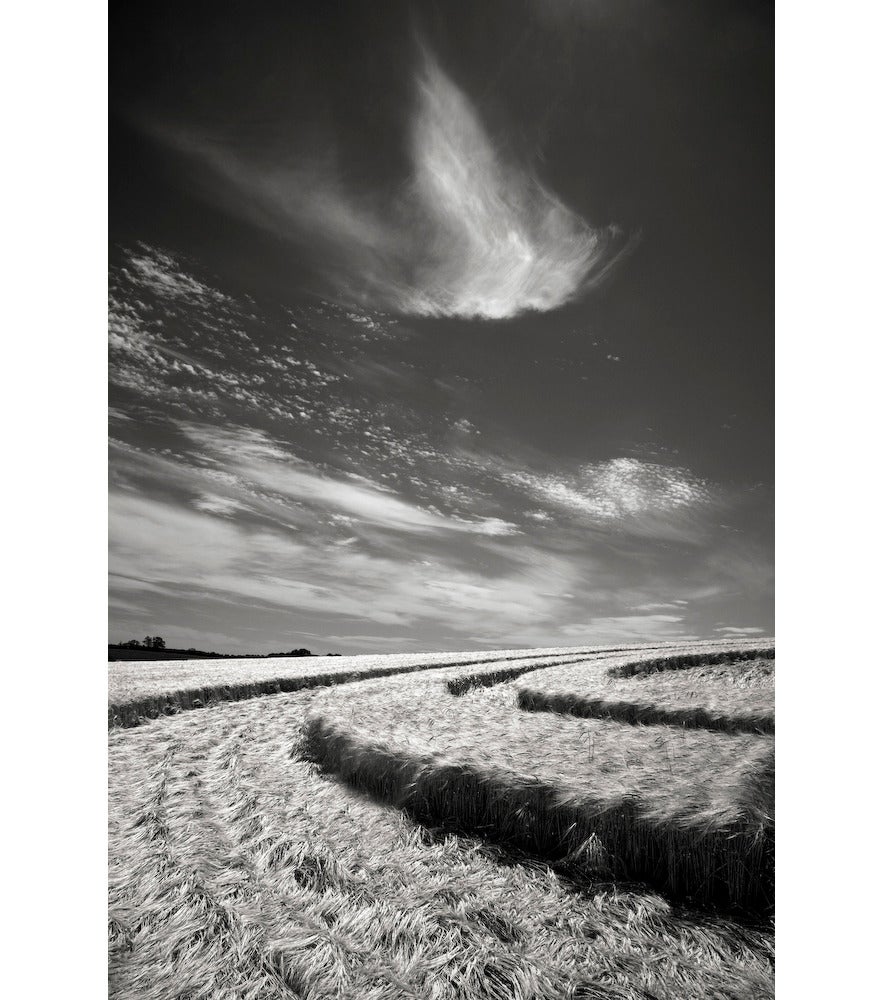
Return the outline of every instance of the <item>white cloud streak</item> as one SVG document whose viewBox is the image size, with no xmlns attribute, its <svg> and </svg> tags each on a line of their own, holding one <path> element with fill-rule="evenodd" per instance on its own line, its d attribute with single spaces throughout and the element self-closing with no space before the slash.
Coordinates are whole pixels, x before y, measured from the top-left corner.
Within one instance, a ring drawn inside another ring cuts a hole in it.
<svg viewBox="0 0 877 1000">
<path fill-rule="evenodd" d="M 664 611 L 679 611 L 689 602 L 685 601 L 676 601 L 665 603 L 659 602 L 642 604 L 635 606 L 632 610 L 640 612 L 648 612 L 650 613 Z"/>
<path fill-rule="evenodd" d="M 708 485 L 687 470 L 643 462 L 630 458 L 619 458 L 583 466 L 573 475 L 541 475 L 508 467 L 498 469 L 498 475 L 506 483 L 522 490 L 532 498 L 552 507 L 597 523 L 608 523 L 676 512 L 683 512 L 708 504 L 713 499 Z"/>
<path fill-rule="evenodd" d="M 257 431 L 241 429 L 225 431 L 205 426 L 188 426 L 181 427 L 192 442 L 205 450 L 205 457 L 220 461 L 224 471 L 257 488 L 313 507 L 320 512 L 339 512 L 377 527 L 412 533 L 460 532 L 495 537 L 518 534 L 518 529 L 512 523 L 493 517 L 466 520 L 424 509 L 397 496 L 385 487 L 359 476 L 339 477 L 326 474 L 288 454 L 265 435 Z"/>
<path fill-rule="evenodd" d="M 551 618 L 558 587 L 571 586 L 579 571 L 575 561 L 524 549 L 519 562 L 504 575 L 490 577 L 445 563 L 393 559 L 347 550 L 338 553 L 318 542 L 280 532 L 244 528 L 226 519 L 206 516 L 168 502 L 112 491 L 110 498 L 110 569 L 125 595 L 165 589 L 168 596 L 212 597 L 239 605 L 248 601 L 297 611 L 355 618 L 381 625 L 407 625 L 422 621 L 448 622 L 452 628 L 472 631 L 488 621 L 501 631 Z"/>
<path fill-rule="evenodd" d="M 427 238 L 428 254 L 418 265 L 415 286 L 405 303 L 405 311 L 429 315 L 452 315 L 501 319 L 526 311 L 549 311 L 572 299 L 586 282 L 601 275 L 608 237 L 591 228 L 521 166 L 500 157 L 470 102 L 429 56 L 418 81 L 419 104 L 413 127 L 412 154 L 415 170 L 412 195 L 423 219 L 421 234 Z"/>
<path fill-rule="evenodd" d="M 164 138 L 206 162 L 237 194 L 236 207 L 270 229 L 319 249 L 326 275 L 345 297 L 405 314 L 418 316 L 507 319 L 529 311 L 546 312 L 560 307 L 602 279 L 623 251 L 617 228 L 595 229 L 543 186 L 531 169 L 500 150 L 488 134 L 472 103 L 427 52 L 415 85 L 417 97 L 410 124 L 411 179 L 392 198 L 381 200 L 368 193 L 348 190 L 334 165 L 300 159 L 294 166 L 255 162 L 231 148 L 201 139 L 190 132 L 161 130 Z"/>
<path fill-rule="evenodd" d="M 686 631 L 682 616 L 652 614 L 650 615 L 606 617 L 591 618 L 588 622 L 563 626 L 557 630 L 564 642 L 569 641 L 578 644 L 589 644 L 648 640 L 687 639 L 696 637 Z"/>
</svg>

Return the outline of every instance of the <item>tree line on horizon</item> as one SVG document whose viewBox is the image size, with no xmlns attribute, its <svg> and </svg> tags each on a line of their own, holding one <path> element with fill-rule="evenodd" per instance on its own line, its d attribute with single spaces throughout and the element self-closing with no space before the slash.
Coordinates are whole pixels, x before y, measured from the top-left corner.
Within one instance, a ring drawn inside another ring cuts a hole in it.
<svg viewBox="0 0 877 1000">
<path fill-rule="evenodd" d="M 219 658 L 253 658 L 299 656 L 309 656 L 314 655 L 309 649 L 303 648 L 294 649 L 287 652 L 275 652 L 264 654 L 235 654 L 210 652 L 191 647 L 184 649 L 178 649 L 168 648 L 162 636 L 147 636 L 142 640 L 133 639 L 110 645 L 121 649 L 130 649 L 161 650 L 177 653 L 190 653 Z M 340 655 L 338 654 L 330 653 L 324 655 Z"/>
<path fill-rule="evenodd" d="M 166 649 L 165 640 L 159 636 L 147 636 L 142 640 L 133 639 L 117 644 L 120 648 L 139 649 L 137 648 L 154 649 Z"/>
</svg>

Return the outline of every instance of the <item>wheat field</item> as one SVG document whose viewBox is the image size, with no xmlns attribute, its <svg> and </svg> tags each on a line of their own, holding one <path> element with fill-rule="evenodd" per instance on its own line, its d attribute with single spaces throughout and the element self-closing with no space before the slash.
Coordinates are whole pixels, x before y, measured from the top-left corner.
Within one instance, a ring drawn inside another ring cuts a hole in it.
<svg viewBox="0 0 877 1000">
<path fill-rule="evenodd" d="M 639 723 L 661 723 L 731 732 L 773 733 L 774 729 L 774 674 L 773 651 L 768 649 L 746 650 L 746 658 L 735 662 L 721 661 L 718 655 L 702 658 L 688 668 L 640 669 L 630 673 L 632 664 L 623 664 L 614 669 L 583 675 L 582 671 L 560 665 L 541 671 L 518 689 L 518 706 L 523 709 Z M 646 667 L 660 661 L 645 661 Z"/>
<path fill-rule="evenodd" d="M 559 647 L 522 652 L 518 650 L 442 653 L 365 655 L 337 657 L 290 657 L 148 661 L 123 661 L 108 663 L 108 719 L 110 727 L 139 725 L 151 719 L 217 703 L 349 682 L 374 677 L 451 666 L 461 667 L 489 663 L 517 663 L 521 661 L 564 657 L 599 651 L 599 647 L 571 648 Z M 635 647 L 656 651 L 659 646 Z"/>
<path fill-rule="evenodd" d="M 702 669 L 713 686 L 762 694 L 771 686 L 755 659 L 659 671 L 637 678 L 611 678 L 609 671 L 654 655 L 640 646 L 626 650 L 546 650 L 484 653 L 474 665 L 464 654 L 426 655 L 415 663 L 387 662 L 380 676 L 208 706 L 109 732 L 109 986 L 118 998 L 455 998 L 767 998 L 773 995 L 773 940 L 770 917 L 772 826 L 772 737 L 574 717 L 520 710 L 522 686 L 545 686 L 595 678 L 605 684 L 648 683 L 653 704 L 667 702 L 655 681 Z M 660 656 L 716 654 L 714 646 L 660 651 Z M 570 833 L 563 823 L 571 815 L 580 828 Z"/>
</svg>

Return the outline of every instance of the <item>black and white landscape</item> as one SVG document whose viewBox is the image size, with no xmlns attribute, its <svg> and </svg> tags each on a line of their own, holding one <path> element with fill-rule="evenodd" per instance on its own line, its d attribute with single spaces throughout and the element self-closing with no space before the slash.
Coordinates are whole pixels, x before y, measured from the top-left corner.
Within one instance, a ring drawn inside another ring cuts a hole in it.
<svg viewBox="0 0 877 1000">
<path fill-rule="evenodd" d="M 520 1000 L 773 997 L 774 865 L 773 416 L 773 13 L 771 4 L 648 0 L 421 0 L 116 5 L 110 10 L 109 495 L 109 989 L 118 1000 L 292 998 Z"/>
</svg>

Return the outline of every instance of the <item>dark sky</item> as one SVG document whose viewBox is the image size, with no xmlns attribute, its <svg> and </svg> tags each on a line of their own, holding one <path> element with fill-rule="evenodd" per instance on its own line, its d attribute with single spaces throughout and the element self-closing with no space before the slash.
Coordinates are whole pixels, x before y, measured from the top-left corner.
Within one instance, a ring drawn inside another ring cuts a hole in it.
<svg viewBox="0 0 877 1000">
<path fill-rule="evenodd" d="M 255 652 L 306 646 L 348 652 L 575 644 L 629 639 L 761 634 L 773 629 L 773 24 L 770 4 L 545 0 L 466 3 L 117 4 L 110 18 L 110 637 L 162 634 L 169 644 Z"/>
</svg>

